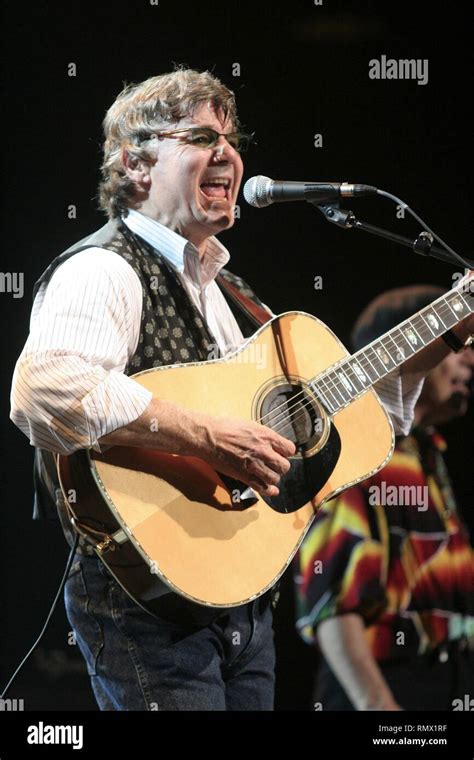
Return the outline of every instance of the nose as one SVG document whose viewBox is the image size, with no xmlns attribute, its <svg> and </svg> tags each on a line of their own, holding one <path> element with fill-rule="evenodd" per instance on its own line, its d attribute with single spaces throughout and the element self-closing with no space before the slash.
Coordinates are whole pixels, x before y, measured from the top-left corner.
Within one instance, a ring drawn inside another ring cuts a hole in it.
<svg viewBox="0 0 474 760">
<path fill-rule="evenodd" d="M 229 161 L 235 152 L 235 150 L 230 144 L 222 134 L 219 138 L 218 143 L 215 145 L 213 159 L 220 162 Z"/>
<path fill-rule="evenodd" d="M 214 161 L 219 162 L 220 162 L 225 158 L 226 158 L 224 155 L 225 147 L 224 145 L 220 145 L 215 148 L 213 157 Z"/>
</svg>

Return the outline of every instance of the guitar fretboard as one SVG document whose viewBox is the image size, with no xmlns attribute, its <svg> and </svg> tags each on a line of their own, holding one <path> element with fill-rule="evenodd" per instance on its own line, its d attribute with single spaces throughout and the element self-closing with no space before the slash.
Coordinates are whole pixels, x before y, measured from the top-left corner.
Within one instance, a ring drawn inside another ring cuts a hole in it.
<svg viewBox="0 0 474 760">
<path fill-rule="evenodd" d="M 450 291 L 419 312 L 356 353 L 311 380 L 310 387 L 330 413 L 335 413 L 347 405 L 401 365 L 413 355 L 427 346 L 474 311 L 474 296 L 471 289 L 474 279 L 470 279 L 462 288 Z"/>
</svg>

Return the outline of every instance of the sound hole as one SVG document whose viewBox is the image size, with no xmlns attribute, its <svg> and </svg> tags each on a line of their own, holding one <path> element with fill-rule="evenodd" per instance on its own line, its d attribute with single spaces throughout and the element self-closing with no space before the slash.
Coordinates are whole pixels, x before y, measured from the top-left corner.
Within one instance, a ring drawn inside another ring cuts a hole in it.
<svg viewBox="0 0 474 760">
<path fill-rule="evenodd" d="M 299 452 L 304 453 L 316 447 L 326 435 L 327 427 L 327 418 L 323 410 L 314 398 L 302 384 L 285 382 L 273 387 L 265 394 L 260 407 L 260 421 L 283 436 L 294 442 Z"/>
</svg>

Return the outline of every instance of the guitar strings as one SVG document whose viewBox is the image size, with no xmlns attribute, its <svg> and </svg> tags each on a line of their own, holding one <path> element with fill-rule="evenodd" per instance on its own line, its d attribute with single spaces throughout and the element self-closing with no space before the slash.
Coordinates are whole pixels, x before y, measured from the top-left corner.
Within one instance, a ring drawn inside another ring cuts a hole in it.
<svg viewBox="0 0 474 760">
<path fill-rule="evenodd" d="M 312 399 L 308 397 L 306 388 L 292 397 L 290 406 L 287 401 L 282 403 L 265 415 L 262 416 L 258 421 L 269 426 L 276 432 L 281 433 L 282 430 L 293 424 L 294 410 L 298 407 L 305 409 L 312 408 Z M 331 371 L 313 379 L 311 383 L 323 386 L 324 392 L 332 395 L 337 404 L 332 403 L 337 411 L 351 401 L 352 398 L 356 395 L 370 389 L 372 383 L 368 387 L 364 387 L 359 391 L 354 394 L 350 393 L 348 400 L 344 397 L 336 382 L 329 377 Z M 368 357 L 363 356 L 359 360 L 354 356 L 346 358 L 348 361 L 356 359 L 359 365 L 365 369 L 365 374 L 370 378 L 367 367 L 371 366 L 375 373 L 379 374 L 373 364 Z M 342 400 L 342 404 L 338 401 L 334 391 L 339 394 Z M 371 348 L 378 361 L 381 362 L 374 349 Z M 277 413 L 276 420 L 269 419 Z M 302 403 L 305 395 L 307 399 L 306 403 Z M 383 375 L 372 382 L 376 383 Z M 393 372 L 397 365 L 392 368 Z M 399 345 L 396 349 L 400 350 Z M 317 390 L 315 394 L 317 397 Z M 364 359 L 365 363 L 361 360 Z"/>
<path fill-rule="evenodd" d="M 298 399 L 307 395 L 307 390 L 305 389 L 292 397 L 292 404 L 288 406 L 288 402 L 283 402 L 258 420 L 262 423 L 265 419 L 272 423 L 272 429 L 277 432 L 281 429 L 280 422 L 284 422 L 283 427 L 286 427 L 291 421 L 293 414 L 287 414 L 302 404 Z M 340 408 L 340 402 L 333 391 L 337 392 L 341 398 L 344 406 L 349 402 L 343 395 L 337 386 L 336 382 L 329 377 L 330 373 L 335 370 L 331 370 L 314 379 L 310 382 L 323 386 L 325 393 L 329 392 L 336 401 L 336 411 Z M 370 359 L 363 355 L 358 360 L 355 355 L 347 358 L 348 361 L 356 360 L 359 365 L 365 369 L 365 373 L 370 379 L 370 375 L 367 370 L 367 367 L 371 367 L 377 375 L 379 374 Z M 313 399 L 309 399 L 309 403 L 304 404 L 304 408 L 311 408 Z M 270 420 L 270 417 L 276 414 L 280 409 L 282 410 L 275 420 Z M 371 385 L 367 387 L 363 386 L 361 390 L 356 392 L 357 394 L 369 389 Z M 381 362 L 374 349 L 370 347 L 379 362 Z M 399 352 L 400 348 L 391 338 Z M 381 379 L 380 375 L 377 379 Z M 372 381 L 377 383 L 377 380 Z M 286 410 L 283 408 L 287 406 Z M 359 382 L 362 383 L 359 378 Z"/>
<path fill-rule="evenodd" d="M 376 374 L 380 375 L 367 353 L 370 350 L 379 363 L 381 363 L 385 374 L 386 367 L 384 366 L 382 361 L 376 352 L 374 346 L 368 346 L 361 355 L 360 360 L 356 355 L 346 358 L 348 362 L 355 359 L 359 365 L 363 367 L 370 380 L 370 373 L 367 372 L 367 367 L 372 367 Z M 329 375 L 331 371 L 318 378 L 313 378 L 313 383 L 317 381 L 324 384 L 325 388 L 333 397 L 336 401 L 336 410 L 340 408 L 340 404 L 334 392 L 338 393 L 341 398 L 344 406 L 348 403 L 339 389 L 337 382 L 328 377 L 326 382 L 325 377 Z M 413 327 L 425 344 L 425 338 L 421 337 L 422 331 L 428 331 L 428 339 L 433 340 L 440 336 L 436 336 L 424 318 L 423 314 L 419 314 L 412 318 L 414 320 L 415 318 L 422 319 L 424 324 L 417 328 L 409 322 L 409 326 Z M 453 311 L 446 299 L 439 305 L 438 316 L 442 317 L 439 311 L 443 308 L 445 316 Z M 397 345 L 395 338 L 397 337 L 394 330 L 393 334 L 388 334 L 386 337 L 390 339 L 395 346 L 398 352 L 402 351 L 401 346 Z M 398 340 L 401 336 L 404 342 L 413 350 L 413 349 L 399 326 L 398 331 Z M 356 391 L 356 395 L 368 389 L 363 387 L 361 391 Z M 384 376 L 380 376 L 371 382 L 375 383 Z M 294 396 L 293 400 L 297 399 L 301 393 Z M 299 403 L 298 401 L 293 407 L 288 407 L 288 411 Z M 382 347 L 387 354 L 387 351 L 381 342 Z M 275 413 L 278 409 L 278 407 L 270 413 Z M 285 416 L 284 410 L 279 416 Z M 285 404 L 281 404 L 279 408 L 283 408 Z M 391 371 L 395 369 L 397 365 L 395 365 Z M 403 354 L 407 350 L 403 349 Z M 362 384 L 360 378 L 357 379 Z M 352 399 L 349 395 L 349 401 Z M 345 366 L 342 364 L 341 369 Z"/>
<path fill-rule="evenodd" d="M 271 420 L 272 425 L 278 425 L 280 418 L 285 417 L 291 410 L 296 408 L 300 403 L 299 398 L 308 393 L 306 389 L 296 394 L 292 397 L 292 405 L 288 406 L 288 402 L 284 402 L 258 420 L 261 422 L 265 420 L 270 421 L 270 417 L 276 414 L 280 409 L 282 410 L 275 420 Z M 347 401 L 339 390 L 335 381 L 331 380 L 329 376 L 331 371 L 313 379 L 312 383 L 317 383 L 323 387 L 326 393 L 328 392 L 332 395 L 336 402 L 336 410 L 341 405 L 333 391 L 337 392 L 345 405 Z M 366 375 L 370 377 L 366 368 L 370 365 L 374 371 L 378 374 L 374 366 L 370 360 L 366 362 L 365 367 L 359 359 L 358 363 L 366 369 Z M 354 357 L 348 357 L 348 361 L 354 359 Z M 272 429 L 276 430 L 278 428 L 274 427 Z M 287 406 L 286 410 L 283 408 Z M 364 387 L 360 392 L 362 392 Z"/>
<path fill-rule="evenodd" d="M 283 429 L 294 424 L 294 414 L 292 411 L 299 407 L 298 418 L 302 410 L 312 408 L 312 400 L 308 398 L 308 402 L 298 401 L 297 398 L 307 396 L 306 389 L 292 397 L 292 403 L 289 407 L 288 402 L 284 402 L 258 420 L 258 421 L 268 425 L 271 423 L 271 427 L 275 432 L 279 432 Z M 329 377 L 331 371 L 324 373 L 319 377 L 314 378 L 311 382 L 323 385 L 328 392 L 337 400 L 333 392 L 334 389 L 340 395 L 344 406 L 351 400 L 352 393 L 347 401 L 337 386 L 336 382 Z M 371 366 L 374 371 L 379 374 L 374 366 L 367 353 L 370 350 L 382 366 L 385 372 L 386 369 L 373 346 L 368 346 L 361 355 L 360 359 L 355 355 L 347 358 L 347 362 L 354 360 L 366 370 L 366 374 L 370 377 L 369 373 L 367 373 L 367 367 Z M 423 320 L 422 326 L 417 329 L 409 320 L 408 326 L 415 330 L 421 338 L 421 333 L 425 330 L 429 330 L 428 338 L 434 340 L 440 336 L 436 336 L 424 318 L 422 312 L 411 319 L 417 318 Z M 442 307 L 447 314 L 453 311 L 446 298 L 439 306 L 438 315 L 442 321 L 442 316 L 439 312 Z M 386 335 L 386 338 L 389 338 L 396 347 L 397 351 L 402 351 L 401 346 L 397 345 L 395 333 Z M 401 327 L 397 328 L 399 333 L 398 338 L 403 335 L 403 339 L 408 346 L 412 347 L 402 332 Z M 279 411 L 281 410 L 275 421 L 269 418 Z M 340 402 L 337 402 L 336 409 L 340 408 Z M 387 354 L 387 350 L 383 346 L 383 342 L 381 344 Z M 364 392 L 361 389 L 357 394 Z M 370 386 L 364 390 L 369 390 Z M 421 341 L 425 342 L 424 337 Z M 394 369 L 399 365 L 395 365 Z M 270 422 L 263 422 L 267 420 Z M 286 406 L 286 410 L 283 408 Z"/>
</svg>

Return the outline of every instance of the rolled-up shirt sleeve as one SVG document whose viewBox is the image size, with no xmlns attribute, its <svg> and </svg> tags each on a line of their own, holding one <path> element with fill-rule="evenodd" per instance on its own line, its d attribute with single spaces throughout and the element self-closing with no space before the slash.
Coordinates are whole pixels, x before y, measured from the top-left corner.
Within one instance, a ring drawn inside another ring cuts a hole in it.
<svg viewBox="0 0 474 760">
<path fill-rule="evenodd" d="M 423 387 L 424 380 L 420 379 L 408 374 L 402 375 L 399 368 L 375 384 L 374 389 L 379 396 L 393 423 L 396 435 L 408 435 L 412 427 L 414 417 L 415 407 Z"/>
<path fill-rule="evenodd" d="M 92 248 L 72 256 L 56 270 L 45 292 L 39 293 L 33 309 L 29 336 L 15 368 L 11 394 L 11 420 L 25 433 L 32 445 L 66 455 L 83 448 L 101 449 L 98 443 L 100 438 L 134 421 L 145 411 L 153 395 L 123 373 L 138 344 L 142 303 L 142 289 L 137 275 L 125 260 L 113 252 Z"/>
</svg>

